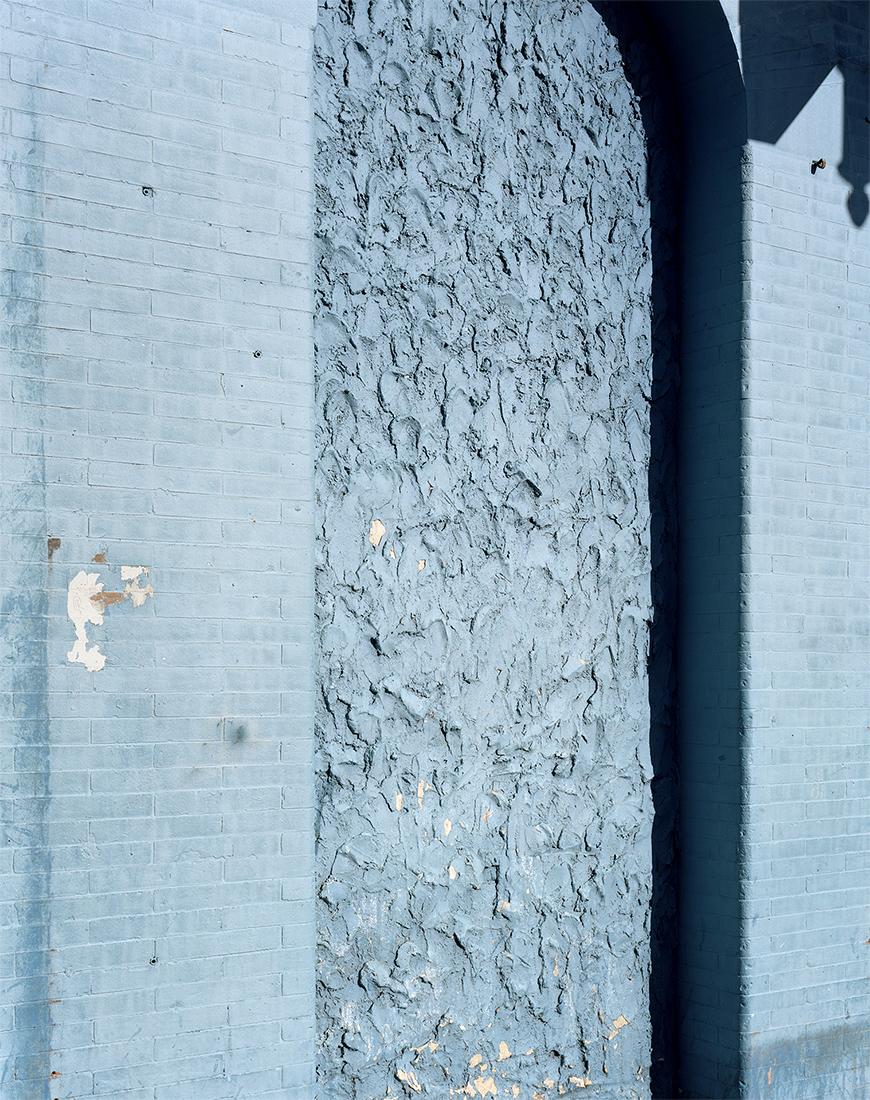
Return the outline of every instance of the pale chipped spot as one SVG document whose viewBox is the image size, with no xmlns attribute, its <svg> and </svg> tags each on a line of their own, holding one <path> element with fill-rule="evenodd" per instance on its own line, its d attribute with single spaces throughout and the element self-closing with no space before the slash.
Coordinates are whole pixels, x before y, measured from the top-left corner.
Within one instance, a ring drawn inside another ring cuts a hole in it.
<svg viewBox="0 0 870 1100">
<path fill-rule="evenodd" d="M 592 1084 L 592 1079 L 587 1077 L 569 1076 L 569 1083 L 579 1088 L 586 1088 Z"/>
<path fill-rule="evenodd" d="M 549 1077 L 544 1079 L 543 1084 L 545 1088 L 550 1089 L 554 1088 L 556 1084 L 555 1080 Z"/>
<path fill-rule="evenodd" d="M 512 1095 L 515 1097 L 519 1097 L 520 1093 L 520 1089 L 518 1085 L 514 1084 L 512 1087 Z"/>
<path fill-rule="evenodd" d="M 479 1053 L 475 1053 L 470 1059 L 468 1064 L 471 1068 L 475 1068 L 483 1062 L 483 1056 Z"/>
<path fill-rule="evenodd" d="M 370 543 L 373 548 L 377 548 L 380 544 L 386 533 L 386 528 L 380 519 L 373 519 L 370 526 L 368 538 Z"/>
<path fill-rule="evenodd" d="M 772 1067 L 770 1067 L 767 1074 L 767 1083 L 769 1087 L 772 1085 L 773 1079 L 773 1071 Z"/>
<path fill-rule="evenodd" d="M 510 909 L 510 902 L 506 899 L 502 899 L 497 906 L 497 911 L 502 912 L 506 911 Z"/>
<path fill-rule="evenodd" d="M 404 797 L 400 792 L 396 792 L 394 799 L 394 804 L 396 812 L 401 812 L 403 808 L 404 804 Z"/>
<path fill-rule="evenodd" d="M 434 1053 L 439 1049 L 439 1044 L 436 1040 L 431 1040 L 418 1047 L 413 1048 L 416 1052 L 420 1053 L 427 1050 Z"/>
<path fill-rule="evenodd" d="M 480 1076 L 475 1079 L 474 1083 L 478 1096 L 483 1097 L 490 1095 L 494 1096 L 498 1094 L 498 1088 L 492 1075 L 486 1078 Z"/>
<path fill-rule="evenodd" d="M 557 962 L 554 962 L 553 969 L 553 975 L 558 977 L 560 973 L 560 970 Z"/>
<path fill-rule="evenodd" d="M 415 1074 L 411 1071 L 407 1071 L 399 1068 L 396 1072 L 396 1077 L 404 1084 L 405 1084 L 415 1092 L 421 1092 L 422 1088 Z"/>
<path fill-rule="evenodd" d="M 388 552 L 389 556 L 392 560 L 396 560 L 397 556 L 396 550 L 394 545 L 391 545 Z"/>
<path fill-rule="evenodd" d="M 448 875 L 451 880 L 456 880 L 458 873 L 456 869 L 452 864 L 448 868 Z"/>
<path fill-rule="evenodd" d="M 611 1029 L 612 1029 L 608 1035 L 608 1041 L 613 1040 L 623 1028 L 629 1024 L 628 1018 L 621 1014 L 611 1023 Z"/>
<path fill-rule="evenodd" d="M 453 826 L 451 819 L 445 819 L 443 825 L 443 829 L 445 837 L 449 836 L 452 830 Z"/>
<path fill-rule="evenodd" d="M 506 1041 L 502 1041 L 499 1043 L 498 1054 L 498 1060 L 503 1061 L 508 1059 L 513 1055 Z"/>
<path fill-rule="evenodd" d="M 482 822 L 487 825 L 492 815 L 492 809 L 488 807 L 482 812 Z"/>
<path fill-rule="evenodd" d="M 433 786 L 427 781 L 420 779 L 417 786 L 417 795 L 418 805 L 421 810 L 423 808 L 425 792 L 433 790 Z"/>
<path fill-rule="evenodd" d="M 94 672 L 99 671 L 105 666 L 106 658 L 97 645 L 89 646 L 86 627 L 90 624 L 99 626 L 103 624 L 103 607 L 93 599 L 103 591 L 103 585 L 99 581 L 99 574 L 81 571 L 69 582 L 67 603 L 68 615 L 75 627 L 75 641 L 67 656 L 69 663 L 80 663 L 89 671 Z"/>
<path fill-rule="evenodd" d="M 417 566 L 417 571 L 422 572 L 426 567 L 427 562 L 426 559 L 418 559 Z"/>
</svg>

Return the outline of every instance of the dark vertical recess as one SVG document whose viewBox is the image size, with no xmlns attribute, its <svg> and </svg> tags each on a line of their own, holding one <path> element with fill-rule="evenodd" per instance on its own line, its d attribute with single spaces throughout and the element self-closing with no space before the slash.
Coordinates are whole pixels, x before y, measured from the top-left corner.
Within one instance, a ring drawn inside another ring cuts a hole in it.
<svg viewBox="0 0 870 1100">
<path fill-rule="evenodd" d="M 595 4 L 621 45 L 627 74 L 641 102 L 647 140 L 653 262 L 653 345 L 649 495 L 651 510 L 653 620 L 650 625 L 649 699 L 653 794 L 650 1011 L 652 1024 L 651 1087 L 653 1097 L 742 1095 L 745 1045 L 741 957 L 744 775 L 741 562 L 744 496 L 742 171 L 746 137 L 745 97 L 732 35 L 720 4 L 646 1 Z"/>
<path fill-rule="evenodd" d="M 678 308 L 680 284 L 678 227 L 681 192 L 679 111 L 655 29 L 640 5 L 599 0 L 595 6 L 620 44 L 627 76 L 640 103 L 647 146 L 647 191 L 650 204 L 652 267 L 650 458 L 647 486 L 650 510 L 652 620 L 649 629 L 648 691 L 650 718 L 650 754 L 653 768 L 652 887 L 650 922 L 650 974 L 649 1005 L 652 1035 L 650 1082 L 653 1097 L 671 1097 L 676 1091 L 678 779 L 676 673 L 677 571 L 677 422 L 679 383 L 679 325 Z"/>
<path fill-rule="evenodd" d="M 668 990 L 668 1025 L 659 1029 L 660 1057 L 669 1059 L 669 1072 L 657 1076 L 656 1096 L 713 1097 L 743 1096 L 746 1021 L 742 959 L 745 789 L 743 687 L 744 602 L 742 568 L 745 484 L 743 172 L 747 133 L 744 89 L 731 30 L 720 3 L 639 3 L 659 44 L 679 111 L 681 143 L 671 168 L 679 213 L 679 268 L 675 302 L 679 313 L 680 388 L 676 419 L 678 547 L 676 584 L 677 706 L 673 749 L 679 770 L 677 878 L 664 879 L 661 859 L 656 859 L 656 895 L 670 889 L 677 916 L 668 932 L 671 910 L 661 904 L 655 914 L 653 989 Z M 660 972 L 665 965 L 674 966 L 667 978 Z"/>
</svg>

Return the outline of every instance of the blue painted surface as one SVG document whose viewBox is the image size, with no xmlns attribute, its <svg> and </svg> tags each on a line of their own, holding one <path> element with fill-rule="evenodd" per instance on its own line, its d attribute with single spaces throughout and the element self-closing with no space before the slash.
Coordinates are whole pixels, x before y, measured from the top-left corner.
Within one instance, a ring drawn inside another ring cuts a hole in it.
<svg viewBox="0 0 870 1100">
<path fill-rule="evenodd" d="M 253 1096 L 310 1099 L 312 1070 L 311 523 L 308 72 L 311 6 L 185 2 L 41 4 L 0 3 L 0 137 L 4 308 L 0 339 L 0 572 L 0 759 L 3 773 L 0 944 L 5 968 L 0 1013 L 0 1095 L 6 1100 L 98 1097 L 152 1100 Z M 68 661 L 76 631 L 68 615 L 68 585 L 81 572 L 115 595 L 87 632 L 106 660 L 99 672 Z M 134 607 L 122 567 L 146 566 L 154 593 Z"/>
<path fill-rule="evenodd" d="M 136 1100 L 312 1095 L 310 732 L 310 456 L 306 191 L 308 40 L 286 3 L 258 0 L 226 7 L 197 0 L 157 0 L 147 13 L 130 4 L 3 2 L 0 23 L 8 64 L 2 75 L 4 315 L 1 353 L 2 597 L 4 826 L 2 943 L 11 962 L 0 1036 L 3 1099 L 100 1095 Z M 672 54 L 672 72 L 684 115 L 684 243 L 680 624 L 682 835 L 677 1072 L 688 1096 L 865 1097 L 868 1093 L 867 809 L 868 805 L 868 448 L 867 7 L 860 3 L 727 2 L 632 7 Z M 121 563 L 152 566 L 154 604 L 115 604 L 94 634 L 109 658 L 102 674 L 68 664 L 67 584 L 79 569 L 97 570 L 115 588 Z"/>
</svg>

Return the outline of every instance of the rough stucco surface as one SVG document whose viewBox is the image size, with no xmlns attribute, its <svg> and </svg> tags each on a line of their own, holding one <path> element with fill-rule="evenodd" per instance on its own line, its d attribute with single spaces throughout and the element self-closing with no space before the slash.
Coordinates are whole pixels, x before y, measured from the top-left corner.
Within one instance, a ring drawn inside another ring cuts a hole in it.
<svg viewBox="0 0 870 1100">
<path fill-rule="evenodd" d="M 319 272 L 317 311 L 320 689 L 319 696 L 320 1097 L 362 1100 L 400 1095 L 647 1095 L 650 1057 L 649 984 L 652 807 L 647 662 L 651 596 L 650 440 L 652 268 L 644 125 L 615 40 L 591 5 L 542 2 L 524 10 L 479 2 L 361 5 L 339 0 L 320 10 L 317 46 Z"/>
</svg>

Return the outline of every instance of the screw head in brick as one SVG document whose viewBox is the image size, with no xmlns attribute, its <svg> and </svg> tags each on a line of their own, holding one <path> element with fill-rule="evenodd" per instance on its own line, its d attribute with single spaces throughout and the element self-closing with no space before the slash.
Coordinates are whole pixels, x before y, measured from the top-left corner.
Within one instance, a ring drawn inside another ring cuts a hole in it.
<svg viewBox="0 0 870 1100">
<path fill-rule="evenodd" d="M 811 162 L 811 172 L 815 175 L 816 170 L 823 170 L 827 167 L 825 158 L 820 158 Z"/>
<path fill-rule="evenodd" d="M 261 350 L 257 349 L 252 352 L 254 353 L 253 354 L 254 358 L 260 358 L 262 354 Z"/>
<path fill-rule="evenodd" d="M 141 189 L 143 196 L 150 197 L 154 195 L 154 188 L 148 185 L 142 185 Z"/>
</svg>

